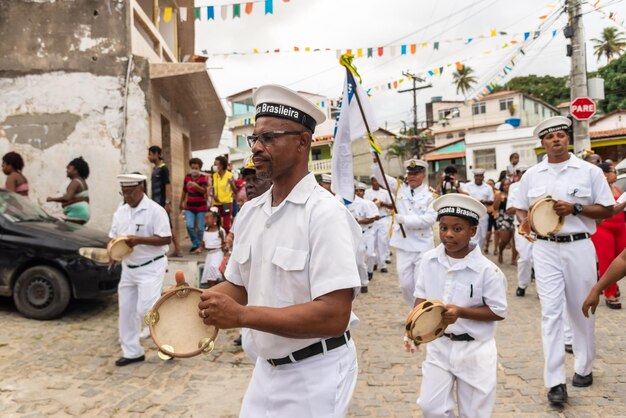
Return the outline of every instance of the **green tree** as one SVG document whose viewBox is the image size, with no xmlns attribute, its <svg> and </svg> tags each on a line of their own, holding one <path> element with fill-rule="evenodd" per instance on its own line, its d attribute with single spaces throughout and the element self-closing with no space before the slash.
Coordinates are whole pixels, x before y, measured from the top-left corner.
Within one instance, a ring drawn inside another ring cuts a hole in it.
<svg viewBox="0 0 626 418">
<path fill-rule="evenodd" d="M 570 89 L 566 85 L 568 77 L 540 76 L 532 75 L 515 77 L 510 80 L 503 86 L 496 86 L 495 91 L 514 90 L 528 94 L 541 99 L 546 102 L 554 106 L 566 101 L 570 101 Z"/>
<path fill-rule="evenodd" d="M 623 33 L 619 32 L 617 28 L 613 27 L 606 27 L 601 34 L 600 38 L 595 38 L 591 40 L 594 42 L 594 55 L 599 62 L 603 55 L 606 57 L 608 64 L 614 59 L 620 56 L 626 47 L 626 39 Z"/>
<path fill-rule="evenodd" d="M 474 71 L 471 67 L 467 66 L 463 66 L 461 69 L 457 69 L 453 74 L 453 84 L 455 85 L 457 95 L 460 91 L 464 96 L 469 92 L 474 84 L 478 81 L 474 75 Z"/>
<path fill-rule="evenodd" d="M 626 109 L 626 54 L 612 61 L 605 66 L 599 69 L 598 73 L 605 81 L 605 100 L 599 101 L 599 109 L 605 113 L 611 112 L 617 109 Z"/>
</svg>

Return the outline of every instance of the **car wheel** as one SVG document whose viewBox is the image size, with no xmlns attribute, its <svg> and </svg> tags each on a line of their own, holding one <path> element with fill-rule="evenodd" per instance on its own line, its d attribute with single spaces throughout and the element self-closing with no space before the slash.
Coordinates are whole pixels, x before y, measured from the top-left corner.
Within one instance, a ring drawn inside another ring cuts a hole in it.
<svg viewBox="0 0 626 418">
<path fill-rule="evenodd" d="M 69 302 L 71 295 L 69 284 L 63 274 L 54 268 L 46 266 L 37 266 L 25 270 L 18 278 L 15 284 L 13 294 L 14 302 L 17 308 L 25 317 L 42 320 L 52 319 L 60 315 L 66 308 Z"/>
</svg>

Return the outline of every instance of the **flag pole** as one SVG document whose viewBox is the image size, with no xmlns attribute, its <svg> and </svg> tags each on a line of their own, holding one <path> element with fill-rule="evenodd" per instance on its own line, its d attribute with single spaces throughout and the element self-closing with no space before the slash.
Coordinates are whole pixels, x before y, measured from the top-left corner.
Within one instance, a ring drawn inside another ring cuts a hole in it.
<svg viewBox="0 0 626 418">
<path fill-rule="evenodd" d="M 352 73 L 349 68 L 346 67 L 347 76 L 350 83 L 352 84 L 359 109 L 366 128 L 368 139 L 372 137 L 371 131 L 362 106 L 356 87 L 356 82 Z M 389 186 L 379 154 L 376 152 L 374 152 L 375 157 L 384 181 L 385 186 L 390 198 L 393 210 L 396 213 L 398 213 L 396 205 L 395 200 Z M 406 234 L 404 228 L 402 224 L 398 224 L 400 228 L 403 238 L 406 238 Z M 401 186 L 398 184 L 398 188 Z"/>
</svg>

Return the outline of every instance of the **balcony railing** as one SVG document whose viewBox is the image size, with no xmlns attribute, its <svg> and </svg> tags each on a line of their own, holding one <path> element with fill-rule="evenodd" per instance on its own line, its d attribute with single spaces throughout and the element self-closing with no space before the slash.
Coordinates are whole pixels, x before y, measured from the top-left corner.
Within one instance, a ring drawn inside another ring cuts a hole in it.
<svg viewBox="0 0 626 418">
<path fill-rule="evenodd" d="M 151 62 L 156 63 L 171 62 L 176 63 L 177 59 L 175 55 L 169 48 L 167 44 L 151 20 L 146 14 L 136 0 L 131 0 L 130 3 L 132 7 L 131 19 L 132 35 L 132 49 L 135 54 L 148 58 Z"/>
<path fill-rule="evenodd" d="M 327 159 L 323 160 L 315 160 L 309 161 L 309 170 L 315 174 L 330 173 L 332 168 L 332 159 Z"/>
</svg>

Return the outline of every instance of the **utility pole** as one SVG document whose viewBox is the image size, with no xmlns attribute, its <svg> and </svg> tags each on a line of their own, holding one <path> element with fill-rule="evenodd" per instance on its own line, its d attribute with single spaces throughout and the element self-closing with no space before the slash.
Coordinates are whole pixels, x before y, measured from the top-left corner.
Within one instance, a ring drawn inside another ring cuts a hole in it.
<svg viewBox="0 0 626 418">
<path fill-rule="evenodd" d="M 413 93 L 413 133 L 417 142 L 417 103 L 416 101 L 417 91 L 423 89 L 427 88 L 432 87 L 432 84 L 417 87 L 417 82 L 424 82 L 425 80 L 415 75 L 408 72 L 403 71 L 403 75 L 410 78 L 413 83 L 413 88 L 403 90 L 399 90 L 398 93 L 411 92 Z M 420 145 L 421 144 L 417 143 L 417 158 L 420 158 L 421 150 Z"/>
<path fill-rule="evenodd" d="M 568 47 L 568 54 L 571 58 L 570 83 L 570 100 L 572 101 L 579 97 L 587 97 L 588 93 L 587 82 L 586 52 L 581 4 L 583 0 L 567 0 L 567 8 L 569 19 L 569 32 L 566 27 L 566 37 L 571 36 L 571 49 Z M 589 134 L 589 121 L 579 121 L 573 118 L 574 144 L 574 152 L 578 153 L 585 150 L 591 149 L 591 144 Z"/>
</svg>

